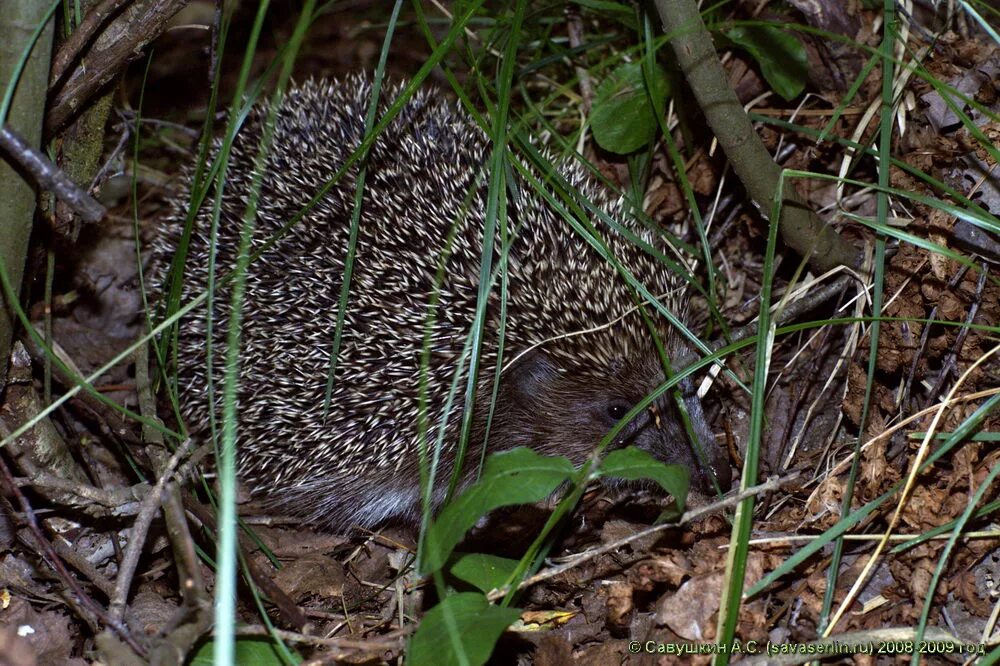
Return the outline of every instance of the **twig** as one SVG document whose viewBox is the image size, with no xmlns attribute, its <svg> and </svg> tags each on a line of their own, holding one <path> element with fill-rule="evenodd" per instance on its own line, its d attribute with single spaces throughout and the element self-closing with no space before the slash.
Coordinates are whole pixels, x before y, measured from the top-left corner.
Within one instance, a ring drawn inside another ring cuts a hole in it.
<svg viewBox="0 0 1000 666">
<path fill-rule="evenodd" d="M 210 605 L 206 598 L 204 582 L 183 506 L 181 491 L 177 483 L 167 483 L 162 504 L 167 532 L 177 566 L 182 595 L 186 605 L 200 615 Z M 149 371 L 149 345 L 142 345 L 135 351 L 136 387 L 140 411 L 146 418 L 156 419 L 156 401 Z M 164 460 L 165 445 L 162 435 L 154 429 L 143 426 L 144 440 L 148 442 L 147 454 L 154 463 L 154 468 L 161 476 L 170 466 L 170 460 Z M 190 455 L 187 461 L 176 471 L 176 478 L 185 479 L 191 471 L 212 449 L 211 444 L 204 444 Z"/>
<path fill-rule="evenodd" d="M 161 504 L 166 528 L 174 559 L 180 591 L 184 602 L 163 631 L 163 639 L 151 647 L 151 663 L 173 663 L 178 655 L 188 654 L 199 639 L 209 630 L 212 620 L 211 608 L 181 497 L 181 491 L 178 482 L 167 482 L 164 487 Z M 150 376 L 149 345 L 141 345 L 135 350 L 136 386 L 140 413 L 149 420 L 156 420 L 156 400 Z M 143 439 L 147 442 L 146 453 L 160 479 L 171 477 L 170 471 L 176 466 L 175 458 L 167 458 L 163 436 L 160 432 L 143 424 Z M 212 447 L 206 443 L 194 451 L 172 475 L 180 480 L 186 478 L 189 472 Z"/>
<path fill-rule="evenodd" d="M 188 438 L 174 452 L 151 492 L 145 498 L 131 530 L 127 547 L 121 564 L 109 610 L 112 617 L 119 622 L 123 617 L 128 593 L 145 541 L 149 528 L 162 500 L 164 486 L 173 475 L 175 469 L 192 444 L 192 440 Z"/>
<path fill-rule="evenodd" d="M 930 333 L 933 327 L 929 325 L 924 325 L 917 348 L 913 351 L 913 358 L 900 397 L 896 400 L 897 405 L 907 405 L 912 387 L 920 361 L 923 359 L 929 341 Z M 947 283 L 947 289 L 954 290 L 963 279 L 969 267 L 961 264 Z M 927 409 L 937 397 L 941 387 L 937 387 L 932 393 L 928 393 L 921 408 Z M 933 321 L 938 317 L 939 304 L 934 304 L 927 316 L 927 321 Z M 901 287 L 898 293 L 903 293 Z M 904 285 L 909 283 L 909 278 Z M 897 455 L 900 451 L 890 457 Z"/>
<path fill-rule="evenodd" d="M 799 473 L 793 472 L 783 478 L 773 477 L 762 484 L 750 488 L 745 491 L 701 507 L 686 511 L 678 520 L 653 526 L 608 544 L 583 552 L 564 563 L 544 570 L 521 582 L 516 589 L 520 590 L 554 577 L 595 558 L 600 555 L 617 550 L 623 546 L 657 533 L 678 527 L 735 505 L 750 497 L 776 490 L 782 486 L 798 479 Z M 491 591 L 487 596 L 492 602 L 505 597 L 509 590 L 505 589 Z"/>
<path fill-rule="evenodd" d="M 0 473 L 10 491 L 16 498 L 21 508 L 24 520 L 40 548 L 40 553 L 43 558 L 69 587 L 79 603 L 122 639 L 136 654 L 145 657 L 147 653 L 146 649 L 137 642 L 123 622 L 111 616 L 84 591 L 77 580 L 69 572 L 40 527 L 35 514 L 28 500 L 15 483 L 12 475 L 5 461 L 0 455 Z"/>
<path fill-rule="evenodd" d="M 388 650 L 392 651 L 401 650 L 405 645 L 405 639 L 414 629 L 409 626 L 398 629 L 387 636 L 379 637 L 383 640 L 361 640 L 330 637 L 312 636 L 284 630 L 267 628 L 259 625 L 239 626 L 236 630 L 236 634 L 240 636 L 268 636 L 275 635 L 286 641 L 319 646 L 328 646 L 357 651 L 366 650 Z"/>
<path fill-rule="evenodd" d="M 67 205 L 86 222 L 95 223 L 101 220 L 106 214 L 106 210 L 84 190 L 78 186 L 44 155 L 29 144 L 8 125 L 2 125 L 0 129 L 0 147 L 6 154 L 10 162 L 29 174 L 40 188 L 51 192 L 61 201 Z"/>
<path fill-rule="evenodd" d="M 61 558 L 71 566 L 82 574 L 102 592 L 110 599 L 114 591 L 114 584 L 96 569 L 88 560 L 75 550 L 63 542 L 56 540 L 53 544 L 54 549 Z"/>
<path fill-rule="evenodd" d="M 924 401 L 924 407 L 929 406 L 938 396 L 944 384 L 955 368 L 959 354 L 964 344 L 965 340 L 978 312 L 988 272 L 988 265 L 984 262 L 981 267 L 975 295 L 970 305 L 965 321 L 965 325 L 959 329 L 953 346 L 946 356 L 938 376 Z"/>
<path fill-rule="evenodd" d="M 54 475 L 47 472 L 34 472 L 30 476 L 14 478 L 19 487 L 29 485 L 40 490 L 57 491 L 74 496 L 79 501 L 67 502 L 74 506 L 98 506 L 111 511 L 101 511 L 97 515 L 129 516 L 139 512 L 139 498 L 146 497 L 150 489 L 149 483 L 142 483 L 123 488 L 105 489 Z"/>
<path fill-rule="evenodd" d="M 130 0 L 103 0 L 87 11 L 86 15 L 77 27 L 62 43 L 53 60 L 50 78 L 50 87 L 56 87 L 65 74 L 68 66 L 75 61 L 82 51 L 108 19 Z"/>
<path fill-rule="evenodd" d="M 120 123 L 115 129 L 121 128 L 121 135 L 114 149 L 110 152 L 102 165 L 94 175 L 89 186 L 89 191 L 95 191 L 98 186 L 103 184 L 109 172 L 120 156 L 124 151 L 127 143 L 131 135 L 131 125 L 127 123 Z"/>
<path fill-rule="evenodd" d="M 199 564 L 194 542 L 189 531 L 179 489 L 172 483 L 168 490 L 163 506 L 169 535 L 172 546 L 182 593 L 185 603 L 190 606 L 200 608 L 203 603 L 207 603 L 204 581 Z"/>
<path fill-rule="evenodd" d="M 104 46 L 96 44 L 89 50 L 86 67 L 79 67 L 72 71 L 65 83 L 50 100 L 49 110 L 45 120 L 46 134 L 51 135 L 63 128 L 78 112 L 82 110 L 96 93 L 122 71 L 129 62 L 139 57 L 145 46 L 162 33 L 169 21 L 190 0 L 151 0 L 136 11 L 125 11 L 100 34 L 108 37 Z"/>
</svg>

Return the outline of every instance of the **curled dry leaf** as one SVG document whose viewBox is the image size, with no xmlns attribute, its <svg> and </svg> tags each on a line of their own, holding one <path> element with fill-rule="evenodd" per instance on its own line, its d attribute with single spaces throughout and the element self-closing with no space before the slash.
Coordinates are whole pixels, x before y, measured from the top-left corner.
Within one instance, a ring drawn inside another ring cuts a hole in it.
<svg viewBox="0 0 1000 666">
<path fill-rule="evenodd" d="M 256 526 L 254 531 L 277 558 L 293 558 L 328 553 L 347 543 L 348 539 L 342 536 L 332 534 L 308 532 L 301 530 L 278 529 Z"/>
<path fill-rule="evenodd" d="M 294 601 L 298 602 L 308 597 L 316 596 L 325 599 L 341 597 L 344 589 L 345 575 L 342 565 L 335 559 L 320 555 L 312 555 L 294 560 L 283 567 L 274 578 L 275 583 L 291 597 Z"/>
<path fill-rule="evenodd" d="M 719 609 L 722 586 L 725 581 L 725 574 L 722 570 L 690 578 L 674 593 L 667 593 L 658 601 L 655 618 L 658 624 L 665 625 L 682 638 L 694 641 L 706 641 L 715 638 L 717 613 Z M 763 630 L 767 623 L 762 601 L 756 600 L 742 606 L 741 615 L 741 625 L 750 631 Z M 765 568 L 770 565 L 771 556 L 758 552 L 751 552 L 748 557 L 744 578 L 744 590 L 762 578 Z"/>
<path fill-rule="evenodd" d="M 709 575 L 694 577 L 685 582 L 676 592 L 664 595 L 657 604 L 656 619 L 658 624 L 665 625 L 682 638 L 693 641 L 704 641 L 714 639 L 716 629 L 714 619 L 717 613 L 721 596 L 721 588 L 724 578 L 724 572 L 716 572 Z"/>
<path fill-rule="evenodd" d="M 843 489 L 843 479 L 836 476 L 829 476 L 821 481 L 817 490 L 813 493 L 807 506 L 808 517 L 807 521 L 812 529 L 822 530 L 830 527 L 839 520 L 842 505 Z"/>
<path fill-rule="evenodd" d="M 150 591 L 143 591 L 136 594 L 129 607 L 129 613 L 126 618 L 130 628 L 137 633 L 148 636 L 152 636 L 158 633 L 174 619 L 178 606 L 166 600 L 158 594 Z"/>
<path fill-rule="evenodd" d="M 628 628 L 632 613 L 634 609 L 632 586 L 626 583 L 614 582 L 603 586 L 602 591 L 606 597 L 607 609 L 606 620 L 612 632 L 617 634 Z"/>
<path fill-rule="evenodd" d="M 66 615 L 53 611 L 36 611 L 24 598 L 14 598 L 8 607 L 0 615 L 0 663 L 27 666 L 31 664 L 66 664 L 76 666 L 85 662 L 70 657 L 73 646 L 73 639 L 70 634 L 69 619 Z"/>
<path fill-rule="evenodd" d="M 640 591 L 651 591 L 656 584 L 665 583 L 671 587 L 676 588 L 685 577 L 692 574 L 691 563 L 681 553 L 674 551 L 663 556 L 641 562 L 632 567 L 629 571 L 628 578 L 633 588 Z"/>
<path fill-rule="evenodd" d="M 16 626 L 0 626 L 0 652 L 3 656 L 3 666 L 36 666 L 37 662 L 34 651 L 28 641 L 18 635 L 18 630 Z"/>
<path fill-rule="evenodd" d="M 951 496 L 939 488 L 919 485 L 913 488 L 910 498 L 901 516 L 903 523 L 917 532 L 921 532 L 936 526 L 949 519 L 949 516 L 954 515 L 945 505 L 949 502 Z"/>
<path fill-rule="evenodd" d="M 908 582 L 913 600 L 919 604 L 926 599 L 936 565 L 935 561 L 924 558 L 913 563 L 913 572 Z"/>
<path fill-rule="evenodd" d="M 575 664 L 572 645 L 562 636 L 550 633 L 541 638 L 534 652 L 534 662 L 536 666 L 571 666 Z"/>
</svg>

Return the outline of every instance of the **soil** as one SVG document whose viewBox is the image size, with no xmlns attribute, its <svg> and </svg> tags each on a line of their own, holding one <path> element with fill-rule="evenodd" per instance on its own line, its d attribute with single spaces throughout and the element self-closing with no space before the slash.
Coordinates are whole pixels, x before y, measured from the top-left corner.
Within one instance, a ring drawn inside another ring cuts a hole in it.
<svg viewBox="0 0 1000 666">
<path fill-rule="evenodd" d="M 965 241 L 968 222 L 930 203 L 943 193 L 913 173 L 918 170 L 953 189 L 943 198 L 961 209 L 963 196 L 1000 215 L 995 150 L 985 149 L 980 134 L 995 146 L 1000 124 L 966 104 L 973 127 L 951 119 L 938 88 L 915 76 L 907 85 L 893 143 L 889 222 L 910 241 L 890 238 L 878 280 L 872 266 L 876 243 L 877 192 L 817 178 L 795 182 L 800 193 L 831 224 L 866 252 L 869 262 L 845 291 L 797 320 L 828 323 L 778 335 L 771 351 L 757 481 L 778 476 L 781 486 L 758 497 L 743 589 L 750 587 L 844 517 L 847 492 L 852 511 L 913 479 L 904 497 L 898 490 L 848 532 L 871 538 L 845 541 L 832 597 L 835 610 L 869 562 L 879 534 L 922 535 L 959 517 L 1000 460 L 994 437 L 966 438 L 923 472 L 914 471 L 1000 387 L 998 257 Z M 178 26 L 154 42 L 151 59 L 134 62 L 115 91 L 115 108 L 131 112 L 110 123 L 106 143 L 109 156 L 130 126 L 142 94 L 137 200 L 130 200 L 131 150 L 119 174 L 101 185 L 110 221 L 87 232 L 75 247 L 58 250 L 51 303 L 45 301 L 46 234 L 37 234 L 29 267 L 30 316 L 41 326 L 50 311 L 52 338 L 83 376 L 115 357 L 147 328 L 146 310 L 136 261 L 134 209 L 144 241 L 161 231 L 162 202 L 193 155 L 209 97 L 209 31 Z M 494 663 L 653 663 L 654 655 L 630 656 L 629 642 L 710 643 L 715 640 L 732 528 L 731 504 L 706 517 L 623 544 L 528 588 L 519 601 L 523 625 L 500 638 Z M 255 536 L 242 542 L 247 559 L 281 591 L 317 636 L 355 640 L 350 648 L 303 641 L 295 649 L 318 660 L 370 663 L 399 659 L 402 641 L 434 597 L 406 567 L 416 547 L 416 530 L 394 526 L 375 534 L 330 535 L 244 503 L 240 511 Z M 0 524 L 0 651 L 9 664 L 91 663 L 99 623 L 66 586 L 70 575 L 95 605 L 108 607 L 135 515 L 69 503 L 55 491 L 25 491 L 45 538 L 57 544 L 69 571 L 53 569 L 35 534 L 25 527 L 23 507 L 8 487 Z M 884 552 L 835 630 L 839 633 L 914 626 L 930 596 L 930 624 L 978 646 L 995 607 L 1000 551 L 989 513 L 973 517 L 966 529 L 986 535 L 957 540 L 933 592 L 930 587 L 947 542 L 935 539 Z M 675 133 L 700 212 L 712 218 L 708 233 L 717 277 L 718 308 L 731 329 L 757 318 L 767 224 L 745 197 L 685 90 L 674 101 L 690 100 Z M 105 491 L 139 486 L 157 462 L 141 425 L 82 392 L 51 415 L 90 484 Z M 786 102 L 774 94 L 753 103 L 755 113 L 856 142 L 872 141 L 879 121 L 862 126 L 863 111 L 879 100 L 881 81 L 876 67 L 832 125 L 826 127 L 865 59 L 809 40 L 813 98 Z M 741 607 L 736 635 L 742 640 L 791 644 L 815 640 L 820 630 L 833 550 L 826 546 Z M 295 67 L 295 80 L 374 69 L 385 33 L 386 7 L 376 2 L 339 3 L 312 26 Z M 169 634 L 188 609 L 169 533 L 159 517 L 150 530 L 127 601 L 126 629 L 143 641 Z M 617 495 L 598 485 L 585 497 L 548 555 L 552 562 L 625 539 L 653 523 L 664 503 L 655 493 Z M 926 69 L 935 79 L 968 92 L 984 107 L 1000 115 L 1000 56 L 986 34 L 943 32 L 927 54 Z M 713 430 L 738 470 L 746 457 L 752 421 L 751 397 L 736 381 L 753 382 L 754 346 L 730 356 L 704 399 Z M 846 152 L 842 145 L 766 123 L 760 134 L 783 167 L 838 175 Z M 644 198 L 645 210 L 658 225 L 691 229 L 688 203 L 662 141 L 652 153 Z M 466 548 L 516 557 L 549 516 L 544 506 L 504 512 L 478 529 Z M 433 52 L 412 16 L 404 12 L 387 64 L 393 78 L 412 76 Z M 142 377 L 132 356 L 104 373 L 93 388 L 105 399 L 139 412 Z M 297 16 L 290 3 L 275 3 L 254 60 L 253 76 L 261 75 L 291 34 Z M 231 99 L 254 14 L 247 5 L 237 13 L 221 70 L 220 99 Z M 770 90 L 754 59 L 736 50 L 726 62 L 734 90 L 748 103 Z M 781 246 L 773 279 L 776 298 L 804 282 L 799 257 Z M 629 161 L 586 144 L 583 153 L 618 187 L 629 187 Z M 851 38 L 875 46 L 875 12 L 855 8 Z M 0 412 L 9 428 L 31 414 L 8 388 Z M 860 155 L 844 176 L 877 183 L 877 160 Z M 300 630 L 293 614 L 270 597 L 262 604 L 280 628 Z M 556 89 L 555 74 L 574 76 L 564 64 L 522 80 L 538 89 Z M 239 618 L 251 626 L 262 623 L 248 586 L 240 590 Z M 20 381 L 44 403 L 44 365 L 36 362 Z M 203 552 L 211 552 L 208 519 L 191 520 L 192 539 Z M 870 303 L 878 283 L 883 314 L 874 355 Z M 657 663 L 709 663 L 708 655 L 663 655 Z M 1000 412 L 991 411 L 978 424 L 981 434 L 1000 432 Z M 797 13 L 791 19 L 832 30 L 828 17 Z M 210 591 L 215 573 L 203 557 L 197 574 Z M 208 502 L 189 469 L 190 501 Z M 470 70 L 455 52 L 443 61 L 458 74 Z M 430 82 L 450 91 L 447 78 L 438 67 Z M 997 499 L 995 485 L 978 500 L 981 507 Z M 161 401 L 159 413 L 172 426 L 172 409 Z M 16 476 L 31 475 L 11 453 Z M 705 326 L 706 339 L 720 337 L 719 327 Z M 887 662 L 859 654 L 855 663 Z M 861 443 L 859 466 L 852 478 L 852 462 Z M 57 375 L 52 395 L 67 389 Z M 915 33 L 913 51 L 927 43 Z M 574 118 L 559 116 L 556 131 Z"/>
</svg>

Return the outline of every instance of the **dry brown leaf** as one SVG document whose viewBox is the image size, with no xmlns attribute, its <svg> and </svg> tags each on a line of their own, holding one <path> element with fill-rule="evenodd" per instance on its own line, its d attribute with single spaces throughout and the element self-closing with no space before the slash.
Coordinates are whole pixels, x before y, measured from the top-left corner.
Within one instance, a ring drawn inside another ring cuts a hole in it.
<svg viewBox="0 0 1000 666">
<path fill-rule="evenodd" d="M 693 577 L 685 582 L 677 591 L 665 594 L 657 603 L 656 616 L 657 623 L 668 627 L 682 638 L 693 641 L 706 641 L 715 638 L 716 627 L 714 619 L 718 611 L 721 595 L 721 586 L 725 576 L 724 572 L 717 572 L 708 575 Z"/>
<path fill-rule="evenodd" d="M 320 555 L 312 555 L 297 559 L 285 565 L 274 578 L 275 583 L 291 597 L 294 601 L 298 602 L 308 597 L 331 598 L 338 598 L 342 596 L 346 577 L 342 564 L 333 558 Z"/>
<path fill-rule="evenodd" d="M 674 551 L 663 556 L 641 562 L 631 568 L 628 577 L 630 582 L 635 589 L 642 591 L 651 591 L 656 584 L 665 583 L 672 587 L 677 587 L 686 576 L 691 575 L 692 571 L 691 563 L 681 553 Z"/>
<path fill-rule="evenodd" d="M 614 633 L 628 627 L 634 607 L 632 586 L 626 583 L 614 582 L 602 586 L 601 593 L 605 596 L 607 608 L 606 621 Z"/>
</svg>

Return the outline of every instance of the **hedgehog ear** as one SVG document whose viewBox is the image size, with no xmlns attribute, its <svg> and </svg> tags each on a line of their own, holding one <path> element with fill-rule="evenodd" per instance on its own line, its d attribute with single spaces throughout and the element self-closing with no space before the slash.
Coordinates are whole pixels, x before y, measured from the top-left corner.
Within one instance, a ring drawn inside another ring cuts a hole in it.
<svg viewBox="0 0 1000 666">
<path fill-rule="evenodd" d="M 560 375 L 560 371 L 557 365 L 544 353 L 537 350 L 532 350 L 519 359 L 505 372 L 504 385 L 510 393 L 511 397 L 517 402 L 523 404 L 531 404 L 550 394 L 555 381 Z"/>
</svg>

